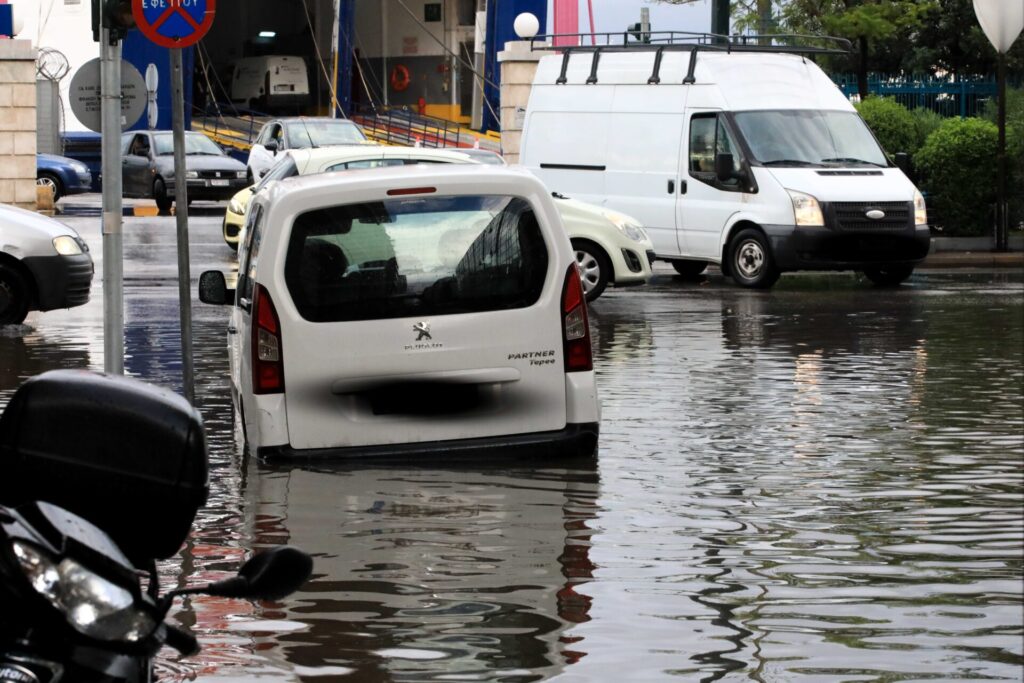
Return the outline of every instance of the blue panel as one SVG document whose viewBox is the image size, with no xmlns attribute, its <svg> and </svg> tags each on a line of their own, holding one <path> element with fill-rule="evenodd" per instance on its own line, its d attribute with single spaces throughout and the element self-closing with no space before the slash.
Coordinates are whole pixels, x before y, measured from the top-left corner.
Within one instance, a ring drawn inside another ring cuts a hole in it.
<svg viewBox="0 0 1024 683">
<path fill-rule="evenodd" d="M 355 0 L 341 0 L 339 13 L 338 64 L 338 100 L 341 111 L 347 114 L 352 114 L 353 64 L 353 48 Z"/>
<path fill-rule="evenodd" d="M 503 50 L 506 42 L 518 40 L 514 30 L 514 20 L 520 13 L 527 12 L 533 13 L 540 21 L 540 34 L 546 33 L 547 0 L 489 0 L 487 11 L 487 36 L 485 58 L 485 82 L 484 93 L 487 101 L 484 105 L 482 131 L 493 130 L 500 130 L 500 122 L 495 115 L 500 111 L 500 66 L 497 60 L 497 53 Z"/>
<path fill-rule="evenodd" d="M 155 64 L 159 74 L 159 80 L 157 94 L 158 118 L 157 129 L 171 130 L 172 125 L 170 54 L 169 49 L 158 46 L 152 43 L 136 29 L 129 32 L 123 43 L 123 58 L 134 65 L 144 77 L 149 63 Z M 185 129 L 191 128 L 192 108 L 192 96 L 194 61 L 194 48 L 183 48 Z M 142 117 L 130 129 L 147 129 L 147 118 L 144 112 Z"/>
<path fill-rule="evenodd" d="M 4 36 L 9 37 L 13 35 L 13 6 L 8 4 L 0 5 L 0 36 Z"/>
</svg>

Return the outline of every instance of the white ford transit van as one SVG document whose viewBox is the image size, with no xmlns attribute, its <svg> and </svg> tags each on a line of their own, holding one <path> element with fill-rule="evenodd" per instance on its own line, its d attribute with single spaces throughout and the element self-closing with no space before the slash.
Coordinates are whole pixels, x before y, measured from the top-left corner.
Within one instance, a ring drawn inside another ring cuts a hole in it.
<svg viewBox="0 0 1024 683">
<path fill-rule="evenodd" d="M 782 48 L 733 46 L 729 49 L 664 42 L 659 44 L 575 48 L 541 58 L 528 104 L 520 160 L 552 190 L 620 210 L 639 219 L 651 236 L 657 257 L 671 262 L 680 274 L 695 275 L 714 262 L 743 286 L 770 288 L 782 272 L 802 269 L 861 270 L 876 284 L 893 285 L 905 280 L 928 253 L 930 242 L 924 200 L 912 183 L 888 158 L 849 101 L 807 54 L 781 53 Z"/>
<path fill-rule="evenodd" d="M 301 56 L 260 56 L 239 59 L 234 63 L 231 81 L 231 99 L 233 103 L 266 112 L 301 107 L 308 103 L 309 95 L 309 82 L 306 64 Z"/>
<path fill-rule="evenodd" d="M 223 273 L 211 270 L 200 277 L 200 299 L 207 303 L 231 305 L 228 341 L 233 394 L 248 445 L 265 456 L 387 456 L 527 454 L 533 456 L 594 456 L 597 447 L 599 412 L 585 297 L 573 250 L 549 191 L 529 172 L 500 167 L 452 164 L 335 172 L 275 181 L 253 197 L 240 250 L 237 292 L 226 291 Z"/>
</svg>

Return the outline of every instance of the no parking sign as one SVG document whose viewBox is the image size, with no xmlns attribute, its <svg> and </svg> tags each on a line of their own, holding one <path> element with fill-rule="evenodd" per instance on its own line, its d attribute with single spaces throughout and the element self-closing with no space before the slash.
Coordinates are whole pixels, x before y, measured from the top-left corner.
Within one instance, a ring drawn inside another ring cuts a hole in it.
<svg viewBox="0 0 1024 683">
<path fill-rule="evenodd" d="M 148 39 L 158 45 L 169 48 L 181 48 L 191 46 L 200 40 L 208 31 L 214 21 L 216 0 L 133 0 L 132 9 L 137 26 Z"/>
</svg>

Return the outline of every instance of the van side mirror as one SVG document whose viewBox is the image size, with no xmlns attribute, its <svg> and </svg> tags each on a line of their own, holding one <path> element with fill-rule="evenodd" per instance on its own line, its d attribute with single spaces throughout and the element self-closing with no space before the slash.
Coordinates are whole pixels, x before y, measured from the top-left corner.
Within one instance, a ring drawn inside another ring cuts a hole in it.
<svg viewBox="0 0 1024 683">
<path fill-rule="evenodd" d="M 275 140 L 268 140 L 264 146 L 269 152 L 276 156 L 279 148 L 278 142 Z"/>
<path fill-rule="evenodd" d="M 201 274 L 199 282 L 199 298 L 201 302 L 213 305 L 224 305 L 232 303 L 234 299 L 234 291 L 227 288 L 226 281 L 222 272 L 218 271 L 206 271 Z"/>
<path fill-rule="evenodd" d="M 732 154 L 723 152 L 716 155 L 715 160 L 715 172 L 717 179 L 721 182 L 729 181 L 735 177 L 734 170 L 734 158 Z"/>
<path fill-rule="evenodd" d="M 908 153 L 903 152 L 899 152 L 894 154 L 893 160 L 896 166 L 907 175 L 910 176 L 910 157 Z"/>
</svg>

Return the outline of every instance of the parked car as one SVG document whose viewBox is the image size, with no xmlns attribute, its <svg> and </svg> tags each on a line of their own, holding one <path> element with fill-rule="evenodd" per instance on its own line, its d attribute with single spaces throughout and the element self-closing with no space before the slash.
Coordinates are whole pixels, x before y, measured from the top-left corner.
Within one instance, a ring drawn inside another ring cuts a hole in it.
<svg viewBox="0 0 1024 683">
<path fill-rule="evenodd" d="M 635 219 L 618 212 L 555 195 L 555 203 L 575 251 L 588 301 L 597 299 L 610 283 L 616 286 L 642 285 L 650 279 L 653 247 L 644 229 Z M 469 154 L 467 149 L 438 149 L 374 146 L 354 148 L 331 148 L 295 150 L 286 153 L 259 185 L 242 190 L 230 201 L 223 224 L 224 241 L 231 247 L 237 249 L 247 207 L 253 194 L 271 182 L 293 176 L 333 171 L 428 163 L 481 163 L 480 157 Z M 495 158 L 505 162 L 492 152 L 485 152 Z"/>
<path fill-rule="evenodd" d="M 581 49 L 541 59 L 534 79 L 522 139 L 522 163 L 553 189 L 639 217 L 652 236 L 657 257 L 671 262 L 680 274 L 698 274 L 709 263 L 718 263 L 740 286 L 770 288 L 782 272 L 802 269 L 863 271 L 875 284 L 890 285 L 904 281 L 928 254 L 930 242 L 924 198 L 902 171 L 890 161 L 847 98 L 812 60 L 786 51 L 822 52 L 818 38 L 819 47 L 733 45 L 730 50 L 711 51 L 680 44 L 665 50 L 665 41 L 631 45 L 596 55 Z"/>
<path fill-rule="evenodd" d="M 522 170 L 461 165 L 379 168 L 349 175 L 329 173 L 274 182 L 254 198 L 240 255 L 238 293 L 226 289 L 223 273 L 208 270 L 200 278 L 200 300 L 231 306 L 228 340 L 233 393 L 247 443 L 260 456 L 372 455 L 405 456 L 528 452 L 534 455 L 591 456 L 596 452 L 599 416 L 586 304 L 574 256 L 551 195 L 537 179 Z"/>
<path fill-rule="evenodd" d="M 247 164 L 250 183 L 259 181 L 268 170 L 276 163 L 278 155 L 286 150 L 315 148 L 339 145 L 351 145 L 372 144 L 358 125 L 346 119 L 336 119 L 321 117 L 297 117 L 272 120 L 264 125 L 251 148 Z"/>
<path fill-rule="evenodd" d="M 39 153 L 37 157 L 37 185 L 51 188 L 55 202 L 67 195 L 89 192 L 92 184 L 92 175 L 88 167 L 83 163 L 70 158 L 51 154 Z"/>
<path fill-rule="evenodd" d="M 171 131 L 135 131 L 122 134 L 123 191 L 124 197 L 153 198 L 161 211 L 169 210 L 175 196 L 175 177 L 173 136 Z M 245 165 L 229 156 L 203 133 L 185 132 L 186 174 L 189 200 L 227 200 L 247 184 Z"/>
<path fill-rule="evenodd" d="M 75 230 L 54 219 L 9 205 L 0 205 L 0 324 L 18 324 L 24 321 L 30 310 L 45 311 L 79 306 L 88 302 L 94 269 L 88 247 Z"/>
</svg>

